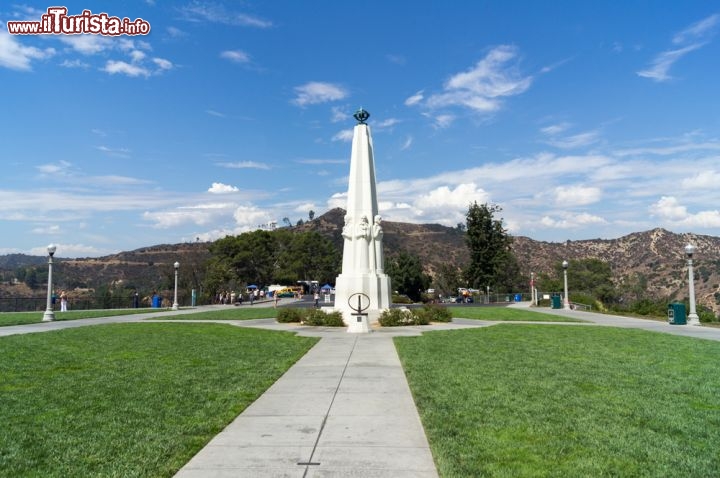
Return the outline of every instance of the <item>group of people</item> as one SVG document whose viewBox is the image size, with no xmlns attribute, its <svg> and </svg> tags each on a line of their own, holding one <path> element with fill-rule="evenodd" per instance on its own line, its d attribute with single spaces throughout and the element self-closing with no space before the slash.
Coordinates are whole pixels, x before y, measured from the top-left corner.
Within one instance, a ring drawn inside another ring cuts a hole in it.
<svg viewBox="0 0 720 478">
<path fill-rule="evenodd" d="M 60 305 L 60 312 L 64 312 L 68 310 L 68 304 L 69 298 L 67 293 L 65 290 L 61 290 L 59 297 Z M 58 298 L 58 297 L 53 291 L 52 298 L 52 305 L 54 306 Z"/>
<path fill-rule="evenodd" d="M 232 305 L 237 303 L 242 304 L 245 298 L 242 292 L 237 294 L 234 290 L 232 291 L 220 291 L 215 296 L 215 303 L 217 304 Z M 254 301 L 265 299 L 265 290 L 249 289 L 247 294 L 249 302 L 252 305 Z"/>
</svg>

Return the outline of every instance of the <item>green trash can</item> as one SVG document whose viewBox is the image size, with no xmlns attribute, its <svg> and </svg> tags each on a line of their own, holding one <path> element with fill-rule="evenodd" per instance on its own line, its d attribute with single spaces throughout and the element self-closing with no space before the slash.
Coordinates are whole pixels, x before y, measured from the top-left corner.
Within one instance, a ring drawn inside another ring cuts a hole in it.
<svg viewBox="0 0 720 478">
<path fill-rule="evenodd" d="M 678 303 L 676 302 L 668 304 L 668 323 L 674 325 L 686 325 L 686 311 L 684 303 Z"/>
<path fill-rule="evenodd" d="M 553 295 L 551 298 L 551 303 L 552 309 L 561 309 L 562 307 L 561 300 L 561 296 L 559 295 Z"/>
</svg>

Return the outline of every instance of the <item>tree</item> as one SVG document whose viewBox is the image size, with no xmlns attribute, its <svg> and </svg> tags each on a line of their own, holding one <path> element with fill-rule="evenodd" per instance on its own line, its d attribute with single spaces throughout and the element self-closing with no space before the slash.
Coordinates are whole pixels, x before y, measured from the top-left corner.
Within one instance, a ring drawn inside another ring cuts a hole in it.
<svg viewBox="0 0 720 478">
<path fill-rule="evenodd" d="M 618 297 L 612 281 L 612 271 L 608 263 L 596 258 L 587 258 L 578 260 L 570 260 L 568 266 L 568 285 L 569 293 L 578 293 L 583 292 L 589 294 L 604 303 L 613 301 Z M 563 277 L 563 272 L 561 263 L 557 263 L 555 267 L 558 277 Z"/>
<path fill-rule="evenodd" d="M 284 217 L 282 220 L 286 227 L 291 227 L 291 223 L 288 217 Z"/>
<path fill-rule="evenodd" d="M 25 284 L 31 289 L 37 288 L 39 284 L 37 270 L 34 268 L 30 268 L 26 273 L 24 280 Z"/>
<path fill-rule="evenodd" d="M 308 216 L 310 221 L 314 220 L 315 214 L 314 210 L 310 210 Z"/>
<path fill-rule="evenodd" d="M 435 274 L 433 284 L 436 290 L 436 292 L 445 296 L 451 296 L 457 294 L 458 289 L 461 285 L 461 281 L 460 272 L 457 266 L 450 264 L 441 264 Z"/>
<path fill-rule="evenodd" d="M 299 280 L 311 279 L 326 282 L 333 281 L 339 272 L 341 262 L 339 253 L 330 240 L 315 232 L 295 232 L 285 228 L 272 231 L 259 230 L 217 240 L 210 248 L 211 256 L 205 283 L 207 290 L 212 293 L 222 289 L 238 289 L 252 282 L 262 287 L 273 283 L 294 284 Z"/>
<path fill-rule="evenodd" d="M 501 206 L 484 204 L 480 205 L 475 202 L 470 206 L 466 216 L 467 222 L 466 242 L 470 253 L 469 263 L 464 270 L 464 277 L 469 287 L 479 289 L 484 289 L 488 286 L 499 292 L 512 292 L 518 285 L 523 283 L 515 257 L 511 249 L 512 239 L 507 233 L 502 224 L 502 219 L 495 219 L 495 214 L 502 211 Z"/>
<path fill-rule="evenodd" d="M 430 283 L 431 278 L 423 272 L 423 268 L 418 256 L 402 251 L 398 256 L 386 262 L 385 272 L 391 277 L 392 287 L 401 294 L 404 294 L 414 301 L 420 301 L 421 295 L 427 288 Z"/>
</svg>

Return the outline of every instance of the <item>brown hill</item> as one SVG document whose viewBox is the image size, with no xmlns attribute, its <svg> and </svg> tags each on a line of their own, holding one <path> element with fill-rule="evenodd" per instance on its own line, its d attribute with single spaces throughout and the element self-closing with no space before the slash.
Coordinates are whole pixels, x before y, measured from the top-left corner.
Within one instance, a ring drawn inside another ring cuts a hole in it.
<svg viewBox="0 0 720 478">
<path fill-rule="evenodd" d="M 529 278 L 531 272 L 538 274 L 552 274 L 558 262 L 594 257 L 610 264 L 616 284 L 627 297 L 632 297 L 631 286 L 635 291 L 637 282 L 646 282 L 647 294 L 656 298 L 681 299 L 687 296 L 687 277 L 686 260 L 683 248 L 689 241 L 696 245 L 695 263 L 696 293 L 698 302 L 720 312 L 720 237 L 691 234 L 676 234 L 660 228 L 608 240 L 601 239 L 570 241 L 558 243 L 536 241 L 526 237 L 515 237 L 513 247 L 523 273 Z M 65 282 L 58 287 L 95 287 L 120 283 L 146 291 L 171 287 L 174 261 L 180 261 L 185 287 L 200 287 L 204 271 L 204 263 L 209 256 L 209 243 L 186 243 L 182 244 L 152 246 L 100 258 L 62 259 L 56 261 L 57 279 Z M 419 256 L 427 272 L 432 275 L 442 263 L 462 267 L 467 253 L 464 231 L 436 224 L 413 224 L 384 221 L 386 256 L 390 258 L 404 250 Z M 344 221 L 344 209 L 337 208 L 292 229 L 298 231 L 315 231 L 331 239 L 338 248 L 342 247 L 341 231 Z M 0 271 L 7 281 L 16 268 L 26 266 L 43 268 L 37 257 L 13 255 L 10 267 L 3 267 L 3 256 L 0 256 Z M 0 296 L 8 297 L 8 285 L 0 289 Z"/>
</svg>

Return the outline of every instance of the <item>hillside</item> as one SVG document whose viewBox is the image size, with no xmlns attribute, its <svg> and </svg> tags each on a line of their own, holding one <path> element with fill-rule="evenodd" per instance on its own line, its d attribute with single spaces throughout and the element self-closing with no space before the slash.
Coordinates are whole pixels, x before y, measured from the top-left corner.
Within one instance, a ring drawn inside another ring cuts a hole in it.
<svg viewBox="0 0 720 478">
<path fill-rule="evenodd" d="M 654 229 L 609 240 L 601 239 L 570 241 L 559 243 L 537 241 L 526 237 L 515 237 L 513 247 L 522 271 L 529 278 L 531 272 L 548 275 L 561 260 L 595 258 L 607 262 L 611 267 L 616 284 L 630 298 L 630 283 L 635 283 L 639 274 L 647 280 L 647 294 L 659 298 L 684 298 L 687 294 L 687 280 L 686 261 L 683 248 L 690 241 L 698 247 L 695 255 L 696 293 L 698 302 L 720 312 L 720 237 L 691 234 L 676 234 L 663 229 Z M 99 258 L 57 259 L 54 277 L 63 282 L 58 287 L 97 287 L 101 284 L 107 285 L 121 281 L 125 286 L 146 290 L 170 287 L 173 274 L 173 263 L 179 260 L 185 281 L 190 274 L 196 284 L 202 278 L 204 261 L 209 257 L 209 243 L 185 243 L 152 246 Z M 427 272 L 432 275 L 442 263 L 462 267 L 467 253 L 463 231 L 435 224 L 412 224 L 383 221 L 386 257 L 390 258 L 405 250 L 419 256 Z M 315 231 L 329 238 L 338 248 L 342 247 L 341 231 L 344 220 L 344 210 L 337 208 L 292 229 L 298 231 Z M 20 267 L 36 266 L 41 270 L 46 260 L 41 257 L 14 254 L 9 256 L 0 256 L 0 272 L 7 277 Z M 9 286 L 0 286 L 0 296 L 17 295 L 20 289 Z"/>
</svg>

